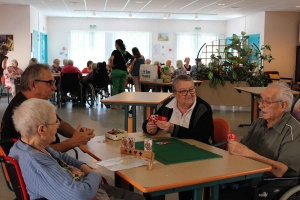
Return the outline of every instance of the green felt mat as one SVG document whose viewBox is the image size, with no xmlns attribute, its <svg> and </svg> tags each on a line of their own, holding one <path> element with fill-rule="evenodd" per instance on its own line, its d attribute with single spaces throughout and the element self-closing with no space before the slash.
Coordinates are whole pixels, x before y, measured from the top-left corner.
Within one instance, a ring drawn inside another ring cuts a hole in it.
<svg viewBox="0 0 300 200">
<path fill-rule="evenodd" d="M 172 139 L 153 140 L 152 142 L 153 146 L 153 151 L 155 154 L 155 160 L 156 160 L 166 165 L 180 163 L 184 162 L 188 162 L 207 159 L 217 158 L 221 158 L 222 156 L 215 154 L 187 143 L 174 138 L 170 138 Z M 140 150 L 144 150 L 144 143 L 143 141 L 141 142 L 136 142 L 135 144 L 135 148 Z M 156 142 L 160 142 L 162 141 L 167 141 L 172 143 L 170 144 L 162 145 L 156 144 Z"/>
</svg>

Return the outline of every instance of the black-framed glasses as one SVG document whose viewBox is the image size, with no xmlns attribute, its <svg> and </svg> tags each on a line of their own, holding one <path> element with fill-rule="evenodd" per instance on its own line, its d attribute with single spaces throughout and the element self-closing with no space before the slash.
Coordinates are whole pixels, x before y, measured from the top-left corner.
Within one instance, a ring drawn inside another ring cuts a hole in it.
<svg viewBox="0 0 300 200">
<path fill-rule="evenodd" d="M 274 103 L 282 102 L 282 100 L 275 101 L 271 102 L 273 101 L 263 100 L 262 97 L 259 97 L 258 100 L 258 104 L 262 104 L 264 106 L 269 106 Z"/>
<path fill-rule="evenodd" d="M 194 94 L 196 92 L 195 88 L 192 88 L 188 90 L 184 90 L 176 91 L 177 93 L 178 91 L 181 96 L 185 96 L 189 93 L 188 92 L 191 94 Z"/>
<path fill-rule="evenodd" d="M 37 82 L 42 82 L 46 83 L 50 86 L 53 86 L 56 82 L 56 80 L 47 80 L 49 81 L 43 80 L 33 80 Z"/>
</svg>

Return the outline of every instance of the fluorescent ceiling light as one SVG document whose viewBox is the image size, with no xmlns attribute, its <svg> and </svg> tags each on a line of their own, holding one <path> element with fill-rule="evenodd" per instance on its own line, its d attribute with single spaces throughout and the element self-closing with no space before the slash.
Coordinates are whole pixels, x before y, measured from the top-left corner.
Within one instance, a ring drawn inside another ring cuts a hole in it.
<svg viewBox="0 0 300 200">
<path fill-rule="evenodd" d="M 224 6 L 226 4 L 217 4 L 220 6 Z"/>
<path fill-rule="evenodd" d="M 140 4 L 144 2 L 138 1 L 134 2 L 138 4 Z"/>
</svg>

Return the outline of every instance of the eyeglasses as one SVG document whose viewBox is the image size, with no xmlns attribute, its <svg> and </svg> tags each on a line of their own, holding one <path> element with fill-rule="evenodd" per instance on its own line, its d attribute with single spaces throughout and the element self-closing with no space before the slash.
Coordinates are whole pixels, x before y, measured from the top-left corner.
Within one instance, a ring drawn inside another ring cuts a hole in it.
<svg viewBox="0 0 300 200">
<path fill-rule="evenodd" d="M 58 128 L 60 125 L 60 120 L 58 119 L 56 119 L 56 122 L 52 124 L 46 124 L 49 125 L 56 125 Z"/>
<path fill-rule="evenodd" d="M 33 80 L 37 82 L 42 82 L 46 83 L 50 86 L 53 86 L 56 82 L 56 80 L 47 80 L 49 81 L 43 80 Z"/>
<path fill-rule="evenodd" d="M 258 104 L 262 104 L 264 106 L 269 106 L 274 103 L 282 102 L 282 100 L 275 101 L 271 102 L 272 101 L 263 100 L 260 96 L 258 99 Z"/>
<path fill-rule="evenodd" d="M 178 93 L 182 96 L 186 96 L 188 93 L 189 91 L 190 94 L 194 94 L 195 92 L 195 88 L 190 88 L 192 89 L 186 90 L 174 91 L 176 92 L 180 92 Z"/>
</svg>

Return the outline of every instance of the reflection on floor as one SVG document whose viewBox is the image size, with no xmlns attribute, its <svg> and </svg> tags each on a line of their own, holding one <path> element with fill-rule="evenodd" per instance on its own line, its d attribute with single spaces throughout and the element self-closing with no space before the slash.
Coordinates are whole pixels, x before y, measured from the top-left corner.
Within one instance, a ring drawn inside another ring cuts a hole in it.
<svg viewBox="0 0 300 200">
<path fill-rule="evenodd" d="M 98 104 L 91 108 L 87 106 L 74 105 L 70 102 L 68 102 L 61 107 L 57 107 L 57 114 L 64 120 L 68 122 L 76 128 L 81 122 L 83 126 L 95 129 L 95 135 L 104 135 L 105 132 L 113 128 L 123 128 L 124 124 L 124 111 L 120 108 L 117 110 L 107 109 L 104 105 Z M 233 107 L 219 106 L 212 106 L 213 110 L 213 118 L 223 118 L 228 121 L 231 127 L 232 132 L 237 134 L 237 139 L 240 140 L 242 136 L 246 133 L 249 127 L 237 127 L 241 123 L 250 123 L 250 108 Z M 4 178 L 2 173 L 0 171 L 0 200 L 14 199 L 14 194 L 8 190 L 4 182 Z M 79 155 L 79 159 L 91 165 L 92 166 L 96 167 L 95 160 L 89 156 L 83 153 L 78 149 Z M 0 100 L 0 119 L 2 119 L 3 114 L 7 106 L 6 96 L 3 96 Z M 105 169 L 101 169 L 111 185 L 113 185 L 113 173 Z M 140 125 L 142 124 L 142 115 L 143 113 L 142 108 L 138 107 L 137 110 L 137 124 Z M 166 199 L 171 200 L 178 200 L 176 193 L 171 195 L 167 195 Z M 141 126 L 137 126 L 137 131 L 142 131 Z M 73 156 L 73 151 L 68 152 Z"/>
</svg>

